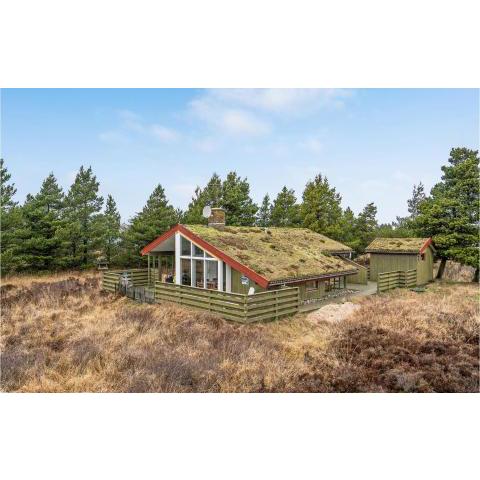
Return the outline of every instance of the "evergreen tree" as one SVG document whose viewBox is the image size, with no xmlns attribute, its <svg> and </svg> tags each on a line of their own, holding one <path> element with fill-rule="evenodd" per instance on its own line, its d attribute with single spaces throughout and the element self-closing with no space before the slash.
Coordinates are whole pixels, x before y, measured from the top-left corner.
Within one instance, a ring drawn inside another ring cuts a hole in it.
<svg viewBox="0 0 480 480">
<path fill-rule="evenodd" d="M 146 259 L 141 257 L 140 251 L 149 243 L 176 224 L 178 219 L 178 213 L 169 203 L 166 197 L 163 187 L 159 184 L 154 190 L 143 209 L 132 218 L 129 225 L 124 232 L 123 245 L 124 254 L 123 263 L 129 265 L 134 264 L 138 266 L 144 265 Z"/>
<path fill-rule="evenodd" d="M 14 183 L 7 183 L 11 179 L 11 175 L 8 171 L 4 164 L 4 160 L 3 157 L 0 161 L 0 201 L 1 213 L 3 214 L 18 204 L 12 200 L 17 190 Z"/>
<path fill-rule="evenodd" d="M 255 218 L 258 208 L 254 203 L 250 196 L 250 187 L 248 181 L 238 176 L 236 172 L 229 172 L 222 185 L 222 206 L 226 212 L 226 221 L 228 225 L 241 226 L 252 226 L 255 222 Z"/>
<path fill-rule="evenodd" d="M 303 193 L 303 202 L 301 206 L 301 215 L 304 226 L 316 232 L 321 233 L 334 239 L 339 239 L 342 237 L 341 224 L 342 213 L 341 204 L 341 196 L 336 191 L 334 187 L 330 187 L 327 178 L 319 174 L 314 180 L 308 182 Z"/>
<path fill-rule="evenodd" d="M 57 230 L 61 227 L 64 196 L 63 192 L 52 172 L 43 182 L 39 192 L 36 196 L 28 195 L 22 208 L 21 223 L 21 228 L 18 235 L 19 241 L 16 247 L 15 251 L 19 264 L 19 268 L 30 270 L 53 270 L 59 266 L 58 260 L 60 256 L 61 240 L 57 234 Z"/>
<path fill-rule="evenodd" d="M 284 186 L 275 199 L 271 211 L 271 225 L 279 227 L 293 227 L 297 226 L 301 223 L 300 212 L 300 206 L 296 203 L 297 201 L 294 190 L 288 188 Z"/>
<path fill-rule="evenodd" d="M 475 268 L 475 280 L 478 281 L 479 257 L 478 241 L 479 237 L 479 209 L 480 205 L 479 182 L 479 160 L 478 151 L 471 150 L 464 148 L 455 148 L 450 151 L 449 165 L 442 166 L 443 175 L 441 181 L 432 188 L 431 195 L 419 205 L 419 214 L 415 220 L 415 227 L 420 235 L 433 237 L 437 251 L 437 256 L 441 257 L 441 264 L 436 278 L 442 278 L 447 258 Z"/>
<path fill-rule="evenodd" d="M 63 241 L 64 251 L 62 262 L 67 267 L 86 267 L 92 264 L 96 250 L 101 244 L 102 238 L 101 225 L 98 216 L 103 204 L 103 198 L 98 195 L 99 184 L 90 166 L 87 170 L 82 165 L 65 199 L 65 209 L 64 224 L 58 234 Z"/>
<path fill-rule="evenodd" d="M 198 185 L 194 195 L 183 217 L 183 221 L 187 224 L 207 224 L 207 219 L 203 217 L 203 208 L 208 205 L 214 207 L 222 207 L 222 182 L 219 176 L 215 172 L 203 190 Z"/>
<path fill-rule="evenodd" d="M 272 207 L 270 202 L 270 198 L 268 194 L 266 194 L 263 199 L 260 207 L 257 214 L 256 224 L 261 227 L 265 228 L 271 225 L 271 211 Z"/>
<path fill-rule="evenodd" d="M 377 208 L 372 201 L 371 203 L 367 204 L 357 218 L 355 225 L 355 250 L 359 253 L 363 253 L 365 249 L 371 242 L 374 239 L 377 228 L 377 222 L 376 218 Z"/>
<path fill-rule="evenodd" d="M 15 183 L 9 183 L 11 176 L 6 167 L 3 159 L 0 159 L 0 266 L 2 274 L 16 269 L 16 258 L 14 249 L 18 242 L 17 236 L 21 225 L 21 210 L 13 199 L 16 192 Z"/>
<path fill-rule="evenodd" d="M 354 249 L 355 239 L 355 230 L 356 220 L 355 215 L 351 208 L 347 207 L 343 213 L 341 221 L 341 232 L 342 230 L 341 238 L 339 240 Z"/>
<path fill-rule="evenodd" d="M 105 209 L 104 213 L 101 217 L 102 245 L 102 251 L 108 264 L 114 263 L 118 260 L 119 250 L 121 219 L 117 208 L 116 203 L 111 195 L 107 196 Z"/>
<path fill-rule="evenodd" d="M 424 186 L 421 181 L 418 185 L 414 185 L 411 199 L 407 200 L 408 207 L 408 211 L 410 214 L 410 219 L 414 220 L 418 216 L 419 212 L 419 206 L 421 202 L 425 200 L 426 196 L 425 197 Z"/>
</svg>

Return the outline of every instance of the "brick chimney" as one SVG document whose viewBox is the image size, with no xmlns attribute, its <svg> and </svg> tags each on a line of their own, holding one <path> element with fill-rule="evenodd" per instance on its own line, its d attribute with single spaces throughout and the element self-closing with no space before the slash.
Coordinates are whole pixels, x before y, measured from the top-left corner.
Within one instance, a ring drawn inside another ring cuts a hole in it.
<svg viewBox="0 0 480 480">
<path fill-rule="evenodd" d="M 211 214 L 209 218 L 208 219 L 208 226 L 210 227 L 221 228 L 225 227 L 225 210 L 222 208 L 211 208 Z"/>
</svg>

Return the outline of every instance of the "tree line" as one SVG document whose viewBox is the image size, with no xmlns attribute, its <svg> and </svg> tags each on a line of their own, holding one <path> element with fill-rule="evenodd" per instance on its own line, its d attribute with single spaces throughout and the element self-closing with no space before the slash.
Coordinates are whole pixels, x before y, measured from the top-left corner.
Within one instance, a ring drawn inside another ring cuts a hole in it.
<svg viewBox="0 0 480 480">
<path fill-rule="evenodd" d="M 299 200 L 294 190 L 284 186 L 273 200 L 267 193 L 258 206 L 251 198 L 249 181 L 232 170 L 223 180 L 215 172 L 203 188 L 197 187 L 186 210 L 175 209 L 169 202 L 161 184 L 157 185 L 143 208 L 126 223 L 122 223 L 115 201 L 111 195 L 104 199 L 99 194 L 99 183 L 91 168 L 81 167 L 68 191 L 63 191 L 53 173 L 48 174 L 37 194 L 29 194 L 21 206 L 15 200 L 16 188 L 2 158 L 0 166 L 1 208 L 1 272 L 90 268 L 101 258 L 113 266 L 131 267 L 144 265 L 145 259 L 140 256 L 140 251 L 145 245 L 177 223 L 194 224 L 207 223 L 201 212 L 206 205 L 223 207 L 226 211 L 227 225 L 244 226 L 308 228 L 349 245 L 360 255 L 376 236 L 390 237 L 433 236 L 441 262 L 439 273 L 441 277 L 446 260 L 450 259 L 475 267 L 478 278 L 479 176 L 479 152 L 463 148 L 451 149 L 448 162 L 442 169 L 443 175 L 427 197 L 421 182 L 413 187 L 412 197 L 408 201 L 408 217 L 399 217 L 391 224 L 377 224 L 377 208 L 373 202 L 367 204 L 357 216 L 350 207 L 343 209 L 341 205 L 342 197 L 321 173 L 307 183 Z"/>
</svg>

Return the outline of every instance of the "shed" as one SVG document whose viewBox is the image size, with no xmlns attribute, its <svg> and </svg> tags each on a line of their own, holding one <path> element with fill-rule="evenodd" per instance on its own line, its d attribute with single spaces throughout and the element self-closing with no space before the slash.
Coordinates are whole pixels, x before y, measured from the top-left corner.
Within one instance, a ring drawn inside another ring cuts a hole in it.
<svg viewBox="0 0 480 480">
<path fill-rule="evenodd" d="M 379 273 L 395 271 L 417 270 L 417 285 L 423 285 L 433 280 L 434 247 L 431 238 L 375 238 L 367 248 L 366 251 L 370 256 L 370 279 L 376 282 Z"/>
</svg>

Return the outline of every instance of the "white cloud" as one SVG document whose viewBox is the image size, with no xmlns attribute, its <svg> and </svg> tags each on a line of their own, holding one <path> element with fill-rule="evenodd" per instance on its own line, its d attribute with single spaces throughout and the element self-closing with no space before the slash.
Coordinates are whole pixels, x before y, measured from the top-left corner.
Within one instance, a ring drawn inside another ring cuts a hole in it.
<svg viewBox="0 0 480 480">
<path fill-rule="evenodd" d="M 255 136 L 267 134 L 270 130 L 270 125 L 252 113 L 242 109 L 231 108 L 208 94 L 205 97 L 195 100 L 190 103 L 191 110 L 194 115 L 211 126 L 227 134 L 237 136 Z"/>
<path fill-rule="evenodd" d="M 323 145 L 322 143 L 319 139 L 312 137 L 311 138 L 307 138 L 306 140 L 300 142 L 299 145 L 302 148 L 311 152 L 315 154 L 320 154 L 323 149 Z"/>
<path fill-rule="evenodd" d="M 143 132 L 144 128 L 141 116 L 129 110 L 119 110 L 118 114 L 122 122 L 122 126 L 126 129 L 138 132 Z"/>
<path fill-rule="evenodd" d="M 206 153 L 210 153 L 218 149 L 219 145 L 214 139 L 210 137 L 206 137 L 206 138 L 201 139 L 194 142 L 194 147 L 198 149 L 200 151 Z"/>
<path fill-rule="evenodd" d="M 303 113 L 316 110 L 325 107 L 337 107 L 343 105 L 346 99 L 352 95 L 352 91 L 341 89 L 287 89 L 273 88 L 271 89 L 215 89 L 211 90 L 206 94 L 210 97 L 227 104 L 237 105 L 260 110 L 272 113 Z"/>
<path fill-rule="evenodd" d="M 175 141 L 179 138 L 179 134 L 174 130 L 163 126 L 158 124 L 154 124 L 149 127 L 149 129 L 152 135 L 159 140 L 165 142 L 171 142 Z"/>
<path fill-rule="evenodd" d="M 128 139 L 121 133 L 117 131 L 106 131 L 99 134 L 98 137 L 101 141 L 107 143 L 117 145 L 123 145 L 127 143 L 128 143 Z"/>
<path fill-rule="evenodd" d="M 127 140 L 124 134 L 127 131 L 142 135 L 148 136 L 165 143 L 169 143 L 177 140 L 180 136 L 176 130 L 156 123 L 150 124 L 144 121 L 142 117 L 134 112 L 129 110 L 120 110 L 117 112 L 120 120 L 120 130 L 113 130 L 101 133 L 99 136 L 100 140 L 111 143 L 125 143 Z"/>
</svg>

